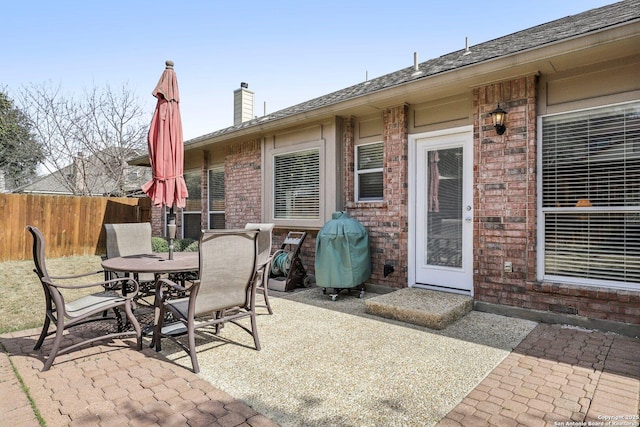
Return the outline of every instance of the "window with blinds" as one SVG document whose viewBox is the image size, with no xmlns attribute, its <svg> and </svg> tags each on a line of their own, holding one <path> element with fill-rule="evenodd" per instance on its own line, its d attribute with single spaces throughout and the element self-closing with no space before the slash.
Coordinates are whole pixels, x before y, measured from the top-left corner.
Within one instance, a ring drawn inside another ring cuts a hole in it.
<svg viewBox="0 0 640 427">
<path fill-rule="evenodd" d="M 188 195 L 185 208 L 182 211 L 181 234 L 177 237 L 190 238 L 196 240 L 200 239 L 200 231 L 201 227 L 200 223 L 201 215 L 200 211 L 201 193 L 200 177 L 199 173 L 190 172 L 184 174 L 185 183 L 187 187 Z M 169 221 L 170 207 L 165 207 L 164 211 L 165 219 L 165 226 Z M 167 231 L 165 228 L 165 235 L 167 235 Z"/>
<path fill-rule="evenodd" d="M 209 229 L 225 229 L 225 184 L 224 167 L 221 166 L 210 169 L 208 174 L 209 186 Z"/>
<path fill-rule="evenodd" d="M 186 200 L 186 206 L 183 212 L 183 221 L 182 226 L 183 230 L 183 238 L 190 238 L 196 240 L 200 239 L 201 227 L 201 192 L 200 171 L 196 172 L 189 172 L 184 174 L 184 177 L 188 192 L 188 197 Z"/>
<path fill-rule="evenodd" d="M 320 219 L 320 152 L 318 148 L 300 151 L 287 153 L 274 156 L 274 219 Z"/>
<path fill-rule="evenodd" d="M 544 220 L 544 277 L 586 283 L 583 279 L 591 279 L 600 284 L 607 281 L 622 282 L 635 288 L 640 287 L 640 104 L 638 102 L 558 115 L 542 118 L 542 132 L 541 209 Z"/>
<path fill-rule="evenodd" d="M 356 201 L 379 201 L 383 200 L 383 142 L 369 144 L 356 146 L 355 189 Z"/>
</svg>

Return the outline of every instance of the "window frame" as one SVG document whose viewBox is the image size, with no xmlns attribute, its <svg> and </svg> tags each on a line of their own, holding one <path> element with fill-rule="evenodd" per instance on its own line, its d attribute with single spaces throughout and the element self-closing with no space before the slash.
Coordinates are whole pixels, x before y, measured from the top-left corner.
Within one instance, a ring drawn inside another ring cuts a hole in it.
<svg viewBox="0 0 640 427">
<path fill-rule="evenodd" d="M 354 146 L 354 198 L 356 203 L 374 203 L 384 201 L 384 141 L 376 141 L 372 142 L 359 144 Z M 380 145 L 382 149 L 382 164 L 379 168 L 359 169 L 359 149 L 370 145 Z M 375 197 L 361 198 L 359 193 L 360 187 L 360 178 L 362 175 L 373 174 L 381 173 L 382 175 L 381 192 L 380 197 Z"/>
<path fill-rule="evenodd" d="M 197 210 L 189 210 L 188 211 L 186 207 L 181 210 L 182 220 L 180 229 L 181 233 L 180 232 L 181 236 L 184 240 L 185 236 L 186 223 L 185 216 L 198 216 L 200 225 L 199 228 L 201 228 L 202 220 L 202 213 L 201 209 Z M 184 175 L 193 175 L 198 177 L 198 185 L 200 192 L 198 199 L 202 199 L 202 187 L 201 172 L 199 169 L 197 170 L 184 171 Z M 197 236 L 194 240 L 198 240 L 201 236 Z M 193 197 L 190 192 L 188 196 Z M 168 216 L 168 210 L 167 213 Z"/>
<path fill-rule="evenodd" d="M 224 180 L 226 178 L 225 173 L 225 169 L 224 165 L 217 165 L 209 168 L 207 172 L 207 178 L 208 182 L 207 189 L 207 225 L 208 229 L 213 229 L 213 225 L 211 219 L 213 215 L 218 215 L 222 214 L 225 225 L 226 227 L 226 184 Z M 223 178 L 222 188 L 223 198 L 223 205 L 224 205 L 222 210 L 213 210 L 211 204 L 211 192 L 213 187 L 212 182 L 212 173 L 220 173 L 221 171 Z"/>
<path fill-rule="evenodd" d="M 584 277 L 567 276 L 550 274 L 546 272 L 546 231 L 547 215 L 562 214 L 570 213 L 575 215 L 582 213 L 608 214 L 631 213 L 640 215 L 640 206 L 618 206 L 614 205 L 606 206 L 586 206 L 544 207 L 545 198 L 543 176 L 545 163 L 543 141 L 544 143 L 544 119 L 551 117 L 573 114 L 585 113 L 585 118 L 590 111 L 603 110 L 603 117 L 608 108 L 622 107 L 635 104 L 640 108 L 640 101 L 635 101 L 603 105 L 582 109 L 569 110 L 551 114 L 541 115 L 537 118 L 537 157 L 537 214 L 538 218 L 537 237 L 537 280 L 541 281 L 562 283 L 614 289 L 640 290 L 640 282 L 633 282 L 618 280 L 597 279 Z"/>
<path fill-rule="evenodd" d="M 274 148 L 269 146 L 265 152 L 265 156 L 264 160 L 265 168 L 264 182 L 266 183 L 263 194 L 264 198 L 263 212 L 267 222 L 273 223 L 277 226 L 295 228 L 312 229 L 321 228 L 327 219 L 327 210 L 334 211 L 335 205 L 328 206 L 326 193 L 328 186 L 326 181 L 327 177 L 326 168 L 333 167 L 326 164 L 326 141 L 322 139 L 305 143 L 293 144 L 282 147 Z M 319 197 L 318 218 L 301 219 L 275 218 L 275 181 L 276 177 L 275 164 L 275 157 L 300 152 L 318 149 L 319 157 Z"/>
</svg>

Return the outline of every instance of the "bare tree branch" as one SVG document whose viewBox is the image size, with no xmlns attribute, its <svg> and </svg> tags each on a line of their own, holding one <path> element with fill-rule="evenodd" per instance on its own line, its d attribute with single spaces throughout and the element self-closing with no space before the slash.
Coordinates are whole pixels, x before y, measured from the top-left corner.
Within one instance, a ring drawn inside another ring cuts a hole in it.
<svg viewBox="0 0 640 427">
<path fill-rule="evenodd" d="M 34 132 L 44 149 L 46 161 L 42 164 L 48 172 L 55 175 L 70 192 L 79 195 L 99 194 L 112 195 L 124 195 L 127 172 L 132 168 L 125 161 L 142 153 L 146 147 L 146 136 L 149 119 L 138 102 L 133 92 L 124 85 L 117 92 L 109 86 L 84 91 L 80 99 L 62 93 L 61 88 L 46 83 L 23 88 L 19 99 L 25 112 L 30 118 Z"/>
</svg>

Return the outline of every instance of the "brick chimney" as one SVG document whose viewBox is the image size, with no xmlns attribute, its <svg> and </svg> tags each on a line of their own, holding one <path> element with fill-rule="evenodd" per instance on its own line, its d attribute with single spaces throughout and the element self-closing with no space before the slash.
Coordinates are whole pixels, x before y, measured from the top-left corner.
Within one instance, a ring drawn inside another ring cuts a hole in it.
<svg viewBox="0 0 640 427">
<path fill-rule="evenodd" d="M 254 93 L 248 89 L 248 83 L 242 82 L 239 89 L 234 90 L 234 127 L 246 121 L 248 121 L 254 118 Z"/>
</svg>

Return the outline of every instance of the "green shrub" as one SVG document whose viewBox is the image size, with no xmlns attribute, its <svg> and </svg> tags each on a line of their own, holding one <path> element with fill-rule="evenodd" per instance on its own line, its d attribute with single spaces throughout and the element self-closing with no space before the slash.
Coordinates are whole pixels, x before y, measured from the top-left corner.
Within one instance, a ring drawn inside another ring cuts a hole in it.
<svg viewBox="0 0 640 427">
<path fill-rule="evenodd" d="M 186 238 L 188 239 L 174 239 L 174 252 L 198 252 L 198 241 L 192 239 Z M 167 239 L 162 237 L 152 237 L 152 248 L 153 252 L 169 252 L 169 244 Z"/>
<path fill-rule="evenodd" d="M 152 237 L 152 248 L 153 252 L 168 252 L 168 242 L 165 238 L 159 237 Z"/>
<path fill-rule="evenodd" d="M 197 241 L 193 241 L 183 250 L 186 252 L 198 252 L 199 248 L 199 242 Z"/>
<path fill-rule="evenodd" d="M 176 251 L 186 251 L 186 250 L 194 241 L 195 240 L 188 238 L 184 238 L 186 239 L 176 239 L 174 246 Z"/>
</svg>

